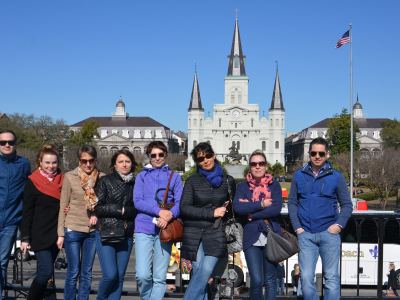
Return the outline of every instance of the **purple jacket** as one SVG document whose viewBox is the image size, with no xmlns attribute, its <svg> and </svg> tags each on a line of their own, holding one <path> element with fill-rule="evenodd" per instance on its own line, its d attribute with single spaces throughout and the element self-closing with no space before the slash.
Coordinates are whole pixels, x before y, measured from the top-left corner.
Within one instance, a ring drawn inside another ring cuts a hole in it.
<svg viewBox="0 0 400 300">
<path fill-rule="evenodd" d="M 160 168 L 154 168 L 150 165 L 146 165 L 141 172 L 137 175 L 134 190 L 134 203 L 138 213 L 135 220 L 135 232 L 150 234 L 158 234 L 159 229 L 152 221 L 154 217 L 159 217 L 158 213 L 162 209 L 158 207 L 158 203 L 155 198 L 156 196 L 156 191 L 161 188 L 166 189 L 171 172 L 170 167 L 166 165 Z M 170 184 L 167 200 L 167 203 L 175 203 L 175 206 L 170 210 L 173 214 L 173 217 L 176 218 L 180 216 L 179 206 L 183 188 L 182 180 L 179 174 L 174 173 Z M 162 202 L 165 194 L 165 190 L 160 190 L 157 195 Z"/>
</svg>

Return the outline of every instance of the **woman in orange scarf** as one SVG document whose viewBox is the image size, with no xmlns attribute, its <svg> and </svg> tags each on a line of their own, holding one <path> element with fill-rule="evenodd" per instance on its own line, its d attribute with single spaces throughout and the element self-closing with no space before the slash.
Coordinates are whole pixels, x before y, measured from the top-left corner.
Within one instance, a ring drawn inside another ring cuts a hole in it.
<svg viewBox="0 0 400 300">
<path fill-rule="evenodd" d="M 61 189 L 64 177 L 59 168 L 59 154 L 54 145 L 44 145 L 39 151 L 36 165 L 37 169 L 29 176 L 25 186 L 24 192 L 23 207 L 21 225 L 21 232 L 22 238 L 21 249 L 25 255 L 29 248 L 35 252 L 35 256 L 39 264 L 38 271 L 36 276 L 32 283 L 29 291 L 28 300 L 43 299 L 46 290 L 47 284 L 53 273 L 53 266 L 58 253 L 57 240 L 58 236 L 57 232 L 58 216 L 60 205 Z"/>
</svg>

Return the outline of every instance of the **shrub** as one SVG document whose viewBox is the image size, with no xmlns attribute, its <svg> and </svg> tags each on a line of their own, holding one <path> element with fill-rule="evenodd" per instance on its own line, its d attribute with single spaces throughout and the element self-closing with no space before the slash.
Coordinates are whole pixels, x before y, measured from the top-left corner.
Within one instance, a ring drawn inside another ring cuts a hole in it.
<svg viewBox="0 0 400 300">
<path fill-rule="evenodd" d="M 250 167 L 248 166 L 247 165 L 243 172 L 243 176 L 245 179 L 247 175 L 250 171 Z"/>
<path fill-rule="evenodd" d="M 248 181 L 244 178 L 235 178 L 235 181 L 236 185 L 240 183 L 241 182 L 243 182 Z"/>
<path fill-rule="evenodd" d="M 363 194 L 359 194 L 352 197 L 368 201 L 375 200 L 379 199 L 378 198 L 376 194 L 374 193 L 361 193 Z"/>
</svg>

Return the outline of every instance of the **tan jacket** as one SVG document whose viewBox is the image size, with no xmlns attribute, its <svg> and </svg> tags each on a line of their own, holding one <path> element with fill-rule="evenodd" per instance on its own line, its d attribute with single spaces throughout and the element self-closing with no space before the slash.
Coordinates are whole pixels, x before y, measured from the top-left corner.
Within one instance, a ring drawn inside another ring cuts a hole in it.
<svg viewBox="0 0 400 300">
<path fill-rule="evenodd" d="M 76 231 L 86 233 L 91 232 L 95 230 L 95 226 L 89 227 L 89 218 L 93 212 L 89 211 L 86 207 L 86 203 L 84 199 L 85 193 L 81 185 L 81 181 L 78 175 L 78 168 L 77 168 L 65 174 L 61 192 L 60 207 L 58 222 L 58 236 L 64 237 L 64 227 Z M 63 209 L 69 206 L 71 207 L 67 215 L 64 214 Z M 106 174 L 99 172 L 99 178 Z"/>
</svg>

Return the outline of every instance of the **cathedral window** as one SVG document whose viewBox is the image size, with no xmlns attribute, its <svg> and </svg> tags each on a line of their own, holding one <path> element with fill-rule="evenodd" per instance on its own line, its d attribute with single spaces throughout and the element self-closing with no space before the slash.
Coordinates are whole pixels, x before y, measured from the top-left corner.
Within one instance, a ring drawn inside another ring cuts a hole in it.
<svg viewBox="0 0 400 300">
<path fill-rule="evenodd" d="M 200 119 L 200 127 L 204 126 L 203 125 L 203 121 L 204 120 Z"/>
<path fill-rule="evenodd" d="M 242 94 L 240 91 L 238 94 L 238 104 L 241 104 L 242 102 Z"/>
<path fill-rule="evenodd" d="M 193 127 L 197 127 L 197 119 L 193 119 Z"/>
<path fill-rule="evenodd" d="M 262 143 L 262 151 L 266 151 L 266 143 L 264 140 Z"/>
<path fill-rule="evenodd" d="M 222 121 L 221 118 L 220 120 L 219 118 L 219 127 L 221 127 L 222 123 L 221 125 Z"/>
<path fill-rule="evenodd" d="M 197 141 L 195 139 L 193 142 L 193 147 L 194 149 L 197 145 Z"/>
<path fill-rule="evenodd" d="M 237 144 L 237 150 L 240 150 L 240 141 L 237 141 L 236 146 Z"/>
<path fill-rule="evenodd" d="M 271 121 L 271 127 L 273 127 L 273 120 L 272 117 L 270 123 Z"/>
<path fill-rule="evenodd" d="M 234 104 L 235 102 L 235 95 L 233 92 L 231 95 L 231 104 Z"/>
<path fill-rule="evenodd" d="M 251 127 L 254 127 L 254 119 L 251 119 Z"/>
<path fill-rule="evenodd" d="M 279 119 L 276 119 L 276 127 L 279 127 Z"/>
<path fill-rule="evenodd" d="M 237 128 L 237 123 L 235 123 L 235 128 Z"/>
<path fill-rule="evenodd" d="M 235 55 L 234 60 L 234 68 L 239 68 L 239 56 L 237 55 Z"/>
<path fill-rule="evenodd" d="M 275 149 L 279 149 L 279 141 L 276 141 L 275 144 Z"/>
<path fill-rule="evenodd" d="M 284 127 L 284 119 L 282 119 L 282 127 Z"/>
<path fill-rule="evenodd" d="M 189 119 L 188 127 L 192 126 L 191 125 L 191 119 Z"/>
</svg>

